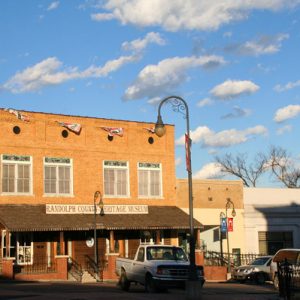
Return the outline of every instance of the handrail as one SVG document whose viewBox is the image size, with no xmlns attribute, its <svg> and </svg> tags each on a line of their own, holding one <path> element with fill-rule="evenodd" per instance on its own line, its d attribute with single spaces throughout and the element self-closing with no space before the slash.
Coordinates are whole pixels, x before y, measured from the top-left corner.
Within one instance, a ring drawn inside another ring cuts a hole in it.
<svg viewBox="0 0 300 300">
<path fill-rule="evenodd" d="M 69 268 L 68 270 L 71 274 L 77 281 L 81 282 L 83 273 L 81 265 L 76 261 L 73 258 L 69 257 L 68 260 L 68 264 Z"/>
<path fill-rule="evenodd" d="M 98 263 L 98 267 L 96 263 L 90 256 L 86 255 L 85 256 L 86 260 L 86 264 L 87 270 L 96 280 L 103 280 L 103 271 L 106 265 L 106 260 L 100 260 Z"/>
</svg>

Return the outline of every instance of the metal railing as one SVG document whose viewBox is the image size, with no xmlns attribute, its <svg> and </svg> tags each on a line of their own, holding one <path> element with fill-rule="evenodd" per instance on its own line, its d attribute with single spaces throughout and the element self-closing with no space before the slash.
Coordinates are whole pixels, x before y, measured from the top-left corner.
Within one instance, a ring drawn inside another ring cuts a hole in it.
<svg viewBox="0 0 300 300">
<path fill-rule="evenodd" d="M 40 257 L 35 256 L 33 262 L 31 263 L 15 264 L 14 267 L 14 273 L 30 274 L 49 273 L 57 272 L 57 265 L 56 260 L 51 257 L 44 256 Z"/>
<path fill-rule="evenodd" d="M 69 257 L 68 260 L 68 271 L 77 281 L 81 282 L 83 273 L 81 265 L 76 261 L 73 258 Z"/>
<path fill-rule="evenodd" d="M 107 260 L 103 259 L 100 259 L 97 266 L 96 262 L 89 256 L 87 255 L 85 255 L 86 263 L 86 270 L 96 279 L 100 281 L 103 281 L 103 272 L 104 270 L 107 266 Z"/>
<path fill-rule="evenodd" d="M 284 260 L 286 261 L 281 262 L 277 262 L 278 277 L 279 283 L 279 295 L 285 300 L 289 300 L 294 298 L 296 292 L 299 296 L 300 294 L 300 264 L 292 264 L 287 261 L 287 259 Z"/>
<path fill-rule="evenodd" d="M 204 251 L 204 265 L 211 266 L 227 266 L 228 264 L 228 254 L 226 253 L 222 253 L 214 251 Z M 263 255 L 259 254 L 255 254 L 251 253 L 247 254 L 241 254 L 229 253 L 230 261 L 232 267 L 237 267 L 237 266 L 249 264 L 251 262 L 256 258 Z"/>
</svg>

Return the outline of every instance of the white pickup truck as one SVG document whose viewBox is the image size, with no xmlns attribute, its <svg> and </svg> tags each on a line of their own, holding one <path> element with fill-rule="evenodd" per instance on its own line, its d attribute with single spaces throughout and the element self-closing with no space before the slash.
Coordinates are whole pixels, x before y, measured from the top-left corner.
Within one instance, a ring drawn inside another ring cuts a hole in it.
<svg viewBox="0 0 300 300">
<path fill-rule="evenodd" d="M 123 290 L 128 291 L 130 287 L 131 282 L 138 283 L 145 286 L 145 292 L 154 292 L 160 290 L 165 290 L 169 287 L 184 287 L 189 275 L 189 261 L 183 249 L 180 247 L 165 245 L 140 245 L 137 251 L 134 259 L 120 258 L 116 258 L 116 274 L 120 277 L 119 284 Z M 204 277 L 203 266 L 197 266 L 197 277 L 203 286 L 205 281 Z"/>
</svg>

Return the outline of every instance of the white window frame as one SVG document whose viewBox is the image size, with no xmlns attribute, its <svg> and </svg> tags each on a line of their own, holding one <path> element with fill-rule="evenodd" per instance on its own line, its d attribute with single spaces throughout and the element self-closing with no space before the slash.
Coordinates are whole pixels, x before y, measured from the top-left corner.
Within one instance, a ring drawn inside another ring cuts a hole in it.
<svg viewBox="0 0 300 300">
<path fill-rule="evenodd" d="M 56 197 L 56 196 L 63 197 L 68 197 L 73 196 L 73 160 L 70 158 L 62 158 L 48 157 L 44 157 L 43 161 L 44 163 L 43 167 L 43 171 L 44 175 L 43 182 L 44 195 Z M 70 168 L 70 189 L 69 193 L 60 193 L 59 190 L 59 166 L 65 166 Z M 45 174 L 45 167 L 48 167 L 47 166 L 51 167 L 55 167 L 56 173 L 56 184 L 55 193 L 49 192 L 51 193 L 47 193 L 45 189 L 45 179 L 46 181 Z"/>
<path fill-rule="evenodd" d="M 32 189 L 33 182 L 32 175 L 32 170 L 33 166 L 32 157 L 28 155 L 20 155 L 2 154 L 1 157 L 1 194 L 4 195 L 32 195 Z M 14 191 L 12 192 L 3 191 L 3 165 L 5 164 L 10 165 L 14 165 Z M 18 178 L 19 180 L 18 171 L 18 166 L 20 165 L 28 165 L 29 167 L 29 191 L 27 192 L 18 192 Z"/>
<path fill-rule="evenodd" d="M 11 240 L 12 242 L 12 234 L 10 231 L 9 234 L 6 230 L 2 230 L 1 239 L 1 257 L 15 257 L 10 255 L 15 252 L 15 245 L 12 245 Z M 9 243 L 8 241 L 9 246 L 8 250 L 6 246 L 7 233 L 8 233 Z"/>
<path fill-rule="evenodd" d="M 163 198 L 163 192 L 162 173 L 162 167 L 161 163 L 160 163 L 139 162 L 138 162 L 137 166 L 138 172 L 138 197 L 140 198 L 144 198 L 159 199 Z M 160 184 L 159 191 L 159 195 L 151 195 L 151 179 L 149 175 L 151 171 L 158 171 L 159 173 L 159 178 Z M 148 185 L 147 190 L 148 188 L 148 194 L 146 195 L 141 195 L 140 192 L 139 183 L 140 185 L 140 172 L 138 171 L 148 171 Z"/>
<path fill-rule="evenodd" d="M 129 174 L 129 165 L 128 161 L 110 160 L 104 160 L 103 163 L 103 178 L 104 196 L 107 198 L 128 198 L 130 197 L 130 193 Z M 114 194 L 106 194 L 105 191 L 105 171 L 106 169 L 115 170 L 125 170 L 126 172 L 126 194 L 124 195 L 118 195 L 117 192 L 117 181 L 114 182 Z"/>
<path fill-rule="evenodd" d="M 32 265 L 33 263 L 33 238 L 32 233 L 24 233 L 30 235 L 30 243 L 24 245 L 20 245 L 20 235 L 22 235 L 22 233 L 18 233 L 16 238 L 17 242 L 16 261 L 18 265 Z M 23 259 L 19 259 L 21 258 L 22 255 L 23 257 Z"/>
</svg>

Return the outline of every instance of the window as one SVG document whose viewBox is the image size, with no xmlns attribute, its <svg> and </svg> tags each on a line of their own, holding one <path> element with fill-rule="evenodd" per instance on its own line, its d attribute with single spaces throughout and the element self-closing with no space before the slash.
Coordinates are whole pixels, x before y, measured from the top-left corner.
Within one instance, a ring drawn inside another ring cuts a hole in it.
<svg viewBox="0 0 300 300">
<path fill-rule="evenodd" d="M 6 230 L 2 230 L 1 240 L 2 248 L 2 257 L 15 257 L 15 243 L 16 245 L 15 234 L 13 233 L 7 233 L 7 231 Z M 7 242 L 9 246 L 8 248 L 7 246 Z M 7 240 L 8 238 L 8 242 Z"/>
<path fill-rule="evenodd" d="M 16 263 L 19 264 L 32 264 L 33 256 L 33 252 L 32 233 L 10 233 L 8 234 L 6 230 L 2 230 L 2 236 L 1 240 L 2 244 L 2 257 L 15 257 L 16 259 Z M 9 246 L 7 249 L 7 245 Z"/>
<path fill-rule="evenodd" d="M 46 157 L 44 160 L 44 190 L 46 194 L 61 195 L 68 195 L 73 194 L 72 175 L 72 160 L 68 158 L 53 158 Z"/>
<path fill-rule="evenodd" d="M 144 248 L 140 248 L 137 256 L 137 261 L 143 262 L 144 260 Z"/>
<path fill-rule="evenodd" d="M 22 265 L 23 264 L 32 264 L 33 254 L 32 256 L 33 252 L 32 233 L 19 233 L 17 236 L 17 263 Z"/>
<path fill-rule="evenodd" d="M 261 232 L 258 232 L 259 244 L 259 253 L 262 254 L 268 254 L 272 255 L 276 253 L 279 249 L 286 248 L 292 248 L 293 246 L 293 232 L 291 231 L 285 231 L 281 232 L 271 231 L 267 232 L 263 231 L 259 231 Z"/>
<path fill-rule="evenodd" d="M 138 182 L 139 192 L 139 197 L 148 197 L 157 198 L 162 196 L 162 188 L 161 180 L 162 182 L 161 173 L 161 165 L 158 163 L 139 163 L 138 166 L 138 178 L 139 184 Z"/>
<path fill-rule="evenodd" d="M 9 193 L 16 194 L 14 193 L 23 194 L 30 194 L 32 189 L 31 184 L 32 161 L 30 156 L 6 155 L 2 155 L 2 193 Z"/>
<path fill-rule="evenodd" d="M 104 192 L 105 196 L 122 197 L 128 197 L 128 163 L 123 161 L 104 161 Z"/>
</svg>

